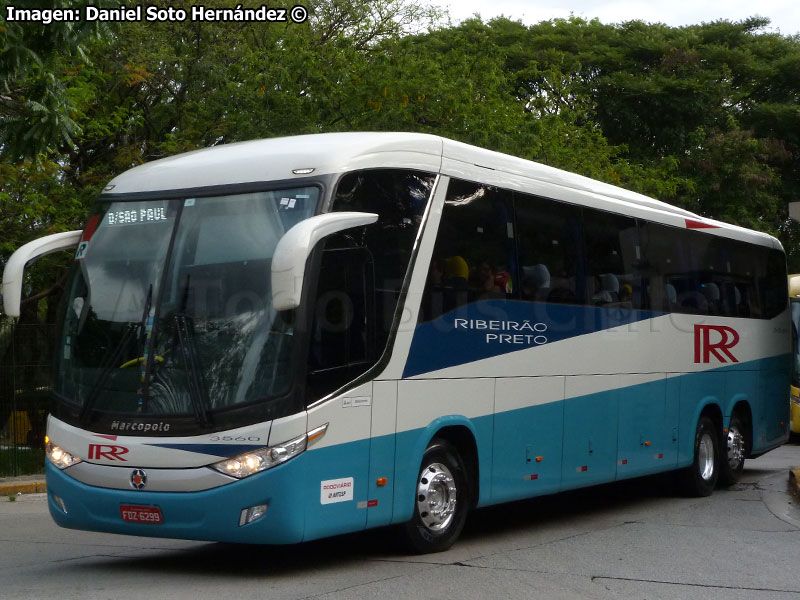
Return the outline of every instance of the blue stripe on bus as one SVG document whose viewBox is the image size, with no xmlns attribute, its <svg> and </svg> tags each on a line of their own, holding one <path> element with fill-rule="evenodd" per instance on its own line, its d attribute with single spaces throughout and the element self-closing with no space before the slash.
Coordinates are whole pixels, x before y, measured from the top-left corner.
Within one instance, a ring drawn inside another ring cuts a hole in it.
<svg viewBox="0 0 800 600">
<path fill-rule="evenodd" d="M 404 378 L 526 349 L 544 346 L 551 343 L 595 332 L 614 328 L 661 316 L 668 313 L 618 307 L 614 308 L 500 300 L 485 300 L 462 306 L 433 320 L 416 326 L 403 374 Z"/>
<path fill-rule="evenodd" d="M 264 448 L 266 444 L 256 445 L 234 444 L 197 444 L 175 443 L 152 443 L 144 445 L 185 451 L 195 453 L 221 457 L 232 457 L 259 449 Z"/>
</svg>

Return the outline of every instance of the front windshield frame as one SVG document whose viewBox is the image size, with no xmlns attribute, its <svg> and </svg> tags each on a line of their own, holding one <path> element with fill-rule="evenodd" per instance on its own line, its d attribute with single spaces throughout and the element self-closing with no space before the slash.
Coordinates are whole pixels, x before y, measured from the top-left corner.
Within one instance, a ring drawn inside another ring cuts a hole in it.
<svg viewBox="0 0 800 600">
<path fill-rule="evenodd" d="M 295 414 L 304 409 L 303 394 L 305 373 L 303 367 L 305 310 L 296 310 L 284 315 L 291 320 L 297 335 L 290 349 L 291 377 L 289 387 L 278 396 L 257 399 L 209 411 L 207 419 L 198 419 L 197 414 L 142 414 L 110 411 L 92 407 L 88 410 L 74 398 L 58 393 L 57 386 L 52 389 L 55 400 L 54 415 L 66 422 L 102 433 L 138 433 L 146 427 L 147 435 L 187 435 L 225 430 Z M 332 175 L 312 178 L 306 177 L 262 183 L 253 183 L 206 188 L 129 194 L 103 194 L 98 199 L 95 212 L 115 202 L 138 202 L 152 200 L 166 200 L 183 202 L 188 199 L 207 199 L 216 197 L 313 187 L 319 190 L 313 212 L 304 218 L 321 213 L 327 205 Z M 165 281 L 175 262 L 173 243 L 180 224 L 177 220 L 171 234 L 170 246 L 162 266 L 161 278 Z M 63 344 L 69 292 L 63 296 L 58 329 Z M 79 264 L 75 262 L 72 268 L 69 286 L 73 284 Z M 163 290 L 159 290 L 159 298 L 153 302 L 160 309 Z M 55 367 L 56 377 L 59 377 L 59 355 Z M 269 410 L 269 403 L 279 406 L 279 410 Z"/>
</svg>

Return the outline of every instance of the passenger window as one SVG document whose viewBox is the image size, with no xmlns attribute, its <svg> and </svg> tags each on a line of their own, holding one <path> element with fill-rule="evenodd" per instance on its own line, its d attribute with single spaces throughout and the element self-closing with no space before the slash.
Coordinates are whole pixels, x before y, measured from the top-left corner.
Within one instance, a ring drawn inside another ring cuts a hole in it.
<svg viewBox="0 0 800 600">
<path fill-rule="evenodd" d="M 512 275 L 516 269 L 510 192 L 493 187 L 454 179 L 450 181 L 431 263 L 420 315 L 420 321 L 432 320 L 463 305 L 478 301 L 514 297 L 516 283 Z"/>
<path fill-rule="evenodd" d="M 612 308 L 643 308 L 645 303 L 639 266 L 641 251 L 635 219 L 590 209 L 584 209 L 584 233 L 586 253 L 586 266 L 585 281 L 587 304 Z"/>
<path fill-rule="evenodd" d="M 766 271 L 763 277 L 759 282 L 764 310 L 763 318 L 773 318 L 786 309 L 788 300 L 788 284 L 785 257 L 783 253 L 777 250 L 762 249 L 767 253 L 766 262 Z"/>
<path fill-rule="evenodd" d="M 521 281 L 520 291 L 522 300 L 567 304 L 583 303 L 583 299 L 577 283 L 577 267 L 580 248 L 580 208 L 530 195 L 514 193 Z"/>
</svg>

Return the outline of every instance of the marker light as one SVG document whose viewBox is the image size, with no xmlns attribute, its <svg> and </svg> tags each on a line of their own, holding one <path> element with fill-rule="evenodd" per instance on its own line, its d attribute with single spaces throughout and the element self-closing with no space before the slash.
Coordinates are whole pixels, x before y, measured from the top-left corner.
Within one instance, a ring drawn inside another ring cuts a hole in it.
<svg viewBox="0 0 800 600">
<path fill-rule="evenodd" d="M 60 469 L 65 469 L 82 461 L 79 457 L 70 454 L 58 446 L 48 442 L 46 445 L 46 455 L 51 462 Z"/>
<path fill-rule="evenodd" d="M 307 446 L 307 434 L 298 437 L 278 445 L 264 448 L 247 453 L 209 465 L 212 468 L 224 474 L 241 479 L 266 470 L 283 463 L 303 452 Z"/>
</svg>

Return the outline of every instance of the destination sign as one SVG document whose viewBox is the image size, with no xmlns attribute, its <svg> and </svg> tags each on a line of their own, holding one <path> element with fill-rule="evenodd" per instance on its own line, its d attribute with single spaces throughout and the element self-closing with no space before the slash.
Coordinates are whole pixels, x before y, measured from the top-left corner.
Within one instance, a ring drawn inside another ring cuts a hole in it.
<svg viewBox="0 0 800 600">
<path fill-rule="evenodd" d="M 152 208 L 140 208 L 128 210 L 123 210 L 109 211 L 104 218 L 106 225 L 113 226 L 164 222 L 168 220 L 166 207 L 154 207 Z"/>
</svg>

